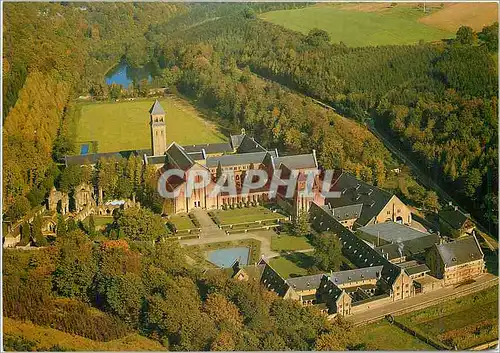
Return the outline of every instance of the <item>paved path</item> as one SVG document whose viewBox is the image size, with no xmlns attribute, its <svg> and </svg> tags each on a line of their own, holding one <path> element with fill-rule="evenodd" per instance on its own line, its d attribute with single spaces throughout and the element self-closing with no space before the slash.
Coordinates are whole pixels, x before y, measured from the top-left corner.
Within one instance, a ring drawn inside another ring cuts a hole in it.
<svg viewBox="0 0 500 353">
<path fill-rule="evenodd" d="M 202 230 L 202 236 L 198 239 L 194 239 L 180 240 L 180 245 L 196 245 L 213 243 L 217 242 L 234 241 L 246 239 L 254 239 L 260 241 L 261 245 L 261 254 L 267 258 L 276 257 L 280 255 L 279 253 L 271 250 L 271 237 L 272 231 L 261 230 L 257 231 L 253 231 L 245 233 L 239 233 L 226 235 L 222 230 L 222 234 L 217 236 L 217 235 L 204 236 Z"/>
<path fill-rule="evenodd" d="M 438 304 L 440 302 L 479 291 L 499 283 L 498 278 L 491 274 L 485 274 L 477 278 L 475 282 L 470 284 L 461 286 L 457 288 L 453 287 L 447 287 L 428 293 L 418 295 L 412 298 L 387 304 L 383 306 L 358 312 L 348 317 L 348 320 L 357 325 L 365 324 L 379 320 L 390 314 L 394 315 L 401 314 L 421 309 Z"/>
</svg>

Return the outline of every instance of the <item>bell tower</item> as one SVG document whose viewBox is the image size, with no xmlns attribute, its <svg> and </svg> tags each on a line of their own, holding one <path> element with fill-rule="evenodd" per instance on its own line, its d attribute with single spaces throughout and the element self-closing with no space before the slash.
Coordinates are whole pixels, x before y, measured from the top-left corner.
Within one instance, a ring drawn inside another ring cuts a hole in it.
<svg viewBox="0 0 500 353">
<path fill-rule="evenodd" d="M 155 101 L 149 112 L 150 112 L 151 142 L 152 142 L 152 152 L 153 156 L 157 156 L 164 155 L 166 151 L 166 134 L 165 115 L 165 111 L 157 99 Z"/>
</svg>

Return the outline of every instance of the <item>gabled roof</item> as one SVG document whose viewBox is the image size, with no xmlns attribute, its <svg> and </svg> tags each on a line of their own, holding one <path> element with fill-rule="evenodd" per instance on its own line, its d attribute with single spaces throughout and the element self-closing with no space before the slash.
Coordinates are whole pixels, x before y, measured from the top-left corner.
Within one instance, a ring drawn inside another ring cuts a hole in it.
<svg viewBox="0 0 500 353">
<path fill-rule="evenodd" d="M 457 208 L 458 209 L 452 208 L 445 208 L 447 209 L 440 210 L 439 213 L 439 217 L 447 223 L 454 229 L 456 230 L 460 230 L 465 225 L 469 218 L 468 215 L 465 214 Z"/>
<path fill-rule="evenodd" d="M 281 164 L 285 165 L 289 170 L 298 169 L 310 169 L 317 168 L 316 158 L 315 160 L 314 154 L 304 154 L 300 155 L 295 155 L 278 157 L 273 160 L 277 169 Z"/>
<path fill-rule="evenodd" d="M 275 292 L 282 297 L 288 292 L 289 286 L 285 280 L 268 264 L 266 264 L 261 277 L 260 282 L 266 289 L 271 290 Z"/>
<path fill-rule="evenodd" d="M 243 135 L 243 137 L 237 149 L 237 153 L 247 153 L 260 152 L 264 152 L 267 150 L 259 144 L 254 138 L 250 137 L 247 135 Z"/>
<path fill-rule="evenodd" d="M 142 150 L 131 150 L 115 152 L 97 153 L 81 155 L 64 156 L 65 166 L 78 165 L 93 165 L 97 163 L 101 158 L 113 158 L 117 159 L 128 158 L 132 155 L 139 156 L 147 155 L 151 155 L 151 149 L 146 149 Z"/>
<path fill-rule="evenodd" d="M 316 289 L 320 286 L 321 278 L 326 274 L 316 274 L 318 275 L 303 276 L 299 277 L 289 278 L 286 281 L 290 287 L 296 291 L 302 291 L 307 290 Z"/>
<path fill-rule="evenodd" d="M 347 285 L 350 283 L 370 279 L 376 279 L 380 278 L 382 274 L 383 266 L 379 264 L 379 266 L 368 267 L 336 272 L 332 273 L 328 276 L 330 281 L 337 285 Z"/>
<path fill-rule="evenodd" d="M 341 198 L 330 198 L 326 200 L 327 204 L 330 204 L 332 208 L 358 204 L 363 204 L 363 206 L 361 214 L 357 221 L 358 224 L 365 225 L 369 223 L 375 216 L 379 214 L 393 196 L 393 195 L 372 185 L 370 185 L 358 179 L 350 173 L 343 172 L 334 183 L 330 191 L 337 191 L 341 192 Z"/>
<path fill-rule="evenodd" d="M 378 266 L 383 265 L 382 275 L 383 279 L 390 285 L 395 281 L 400 274 L 401 270 L 391 263 L 375 250 L 336 220 L 330 212 L 313 202 L 310 207 L 310 214 L 311 224 L 314 229 L 318 231 L 330 231 L 337 235 L 342 245 L 342 253 L 355 265 L 360 268 Z"/>
<path fill-rule="evenodd" d="M 268 152 L 257 152 L 253 153 L 233 154 L 218 156 L 208 157 L 206 160 L 206 164 L 207 168 L 217 167 L 220 162 L 222 167 L 249 164 L 254 164 L 263 162 L 267 154 L 272 155 L 276 153 L 273 151 Z"/>
<path fill-rule="evenodd" d="M 238 147 L 239 147 L 245 135 L 246 134 L 241 134 L 237 135 L 231 135 L 230 137 L 231 141 L 231 145 L 235 151 Z"/>
<path fill-rule="evenodd" d="M 167 148 L 166 154 L 168 162 L 173 164 L 184 171 L 192 167 L 195 163 L 188 155 L 181 146 L 174 142 Z"/>
<path fill-rule="evenodd" d="M 207 144 L 202 144 L 190 145 L 182 146 L 187 153 L 197 152 L 201 152 L 204 148 L 206 154 L 221 153 L 226 153 L 233 152 L 233 149 L 229 143 L 211 143 Z"/>
<path fill-rule="evenodd" d="M 406 268 L 405 267 L 405 272 L 410 276 L 423 273 L 427 273 L 431 271 L 430 270 L 427 265 L 423 264 L 418 264 L 418 265 Z"/>
<path fill-rule="evenodd" d="M 439 234 L 434 233 L 415 239 L 413 239 L 399 243 L 393 243 L 382 245 L 374 249 L 389 260 L 392 260 L 401 257 L 400 252 L 400 247 L 404 256 L 410 257 L 424 252 L 433 247 L 434 245 L 439 243 Z"/>
<path fill-rule="evenodd" d="M 186 154 L 194 161 L 198 161 L 205 160 L 205 156 L 202 151 L 200 152 L 191 152 Z"/>
<path fill-rule="evenodd" d="M 162 156 L 147 156 L 146 159 L 147 164 L 164 164 L 166 160 L 166 156 L 164 155 L 160 155 Z"/>
<path fill-rule="evenodd" d="M 151 113 L 149 114 L 160 115 L 165 114 L 165 111 L 158 100 L 155 100 L 154 104 L 152 106 L 149 111 Z"/>
<path fill-rule="evenodd" d="M 422 232 L 408 226 L 397 223 L 390 221 L 382 223 L 372 224 L 358 228 L 357 230 L 368 234 L 374 237 L 379 237 L 384 240 L 390 242 L 402 242 L 427 236 L 430 234 L 426 232 Z"/>
<path fill-rule="evenodd" d="M 361 215 L 363 204 L 355 204 L 351 205 L 343 206 L 335 208 L 331 208 L 327 205 L 323 206 L 323 208 L 332 214 L 334 218 L 340 221 L 355 219 L 359 218 L 360 214 Z"/>
<path fill-rule="evenodd" d="M 438 252 L 442 260 L 446 267 L 450 267 L 455 266 L 473 261 L 479 260 L 483 258 L 483 254 L 477 241 L 476 237 L 472 235 L 447 243 L 439 245 L 436 245 Z"/>
</svg>

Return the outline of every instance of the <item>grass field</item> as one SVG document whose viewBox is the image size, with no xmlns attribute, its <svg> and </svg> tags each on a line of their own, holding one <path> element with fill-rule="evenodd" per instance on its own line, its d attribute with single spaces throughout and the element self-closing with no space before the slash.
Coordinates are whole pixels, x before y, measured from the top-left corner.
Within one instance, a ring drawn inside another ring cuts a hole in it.
<svg viewBox="0 0 500 353">
<path fill-rule="evenodd" d="M 338 4 L 320 4 L 300 9 L 282 10 L 264 13 L 260 17 L 265 20 L 305 34 L 314 28 L 322 29 L 328 32 L 333 43 L 342 42 L 347 45 L 356 47 L 374 45 L 405 44 L 412 44 L 417 43 L 421 40 L 428 41 L 434 41 L 453 37 L 455 33 L 424 24 L 419 22 L 419 18 L 423 16 L 422 10 L 409 6 L 397 6 L 389 9 L 390 3 L 380 4 L 385 7 L 385 11 L 360 11 L 354 6 L 349 6 Z"/>
<path fill-rule="evenodd" d="M 274 212 L 266 208 L 259 206 L 255 207 L 250 207 L 238 208 L 230 210 L 220 210 L 212 211 L 211 214 L 215 216 L 219 224 L 222 225 L 238 224 L 243 223 L 260 221 L 269 220 L 273 220 L 287 218 L 286 216 L 278 212 Z"/>
<path fill-rule="evenodd" d="M 284 278 L 294 277 L 301 276 L 309 274 L 308 270 L 313 266 L 314 259 L 311 255 L 297 252 L 295 253 L 288 254 L 278 257 L 270 259 L 270 265 Z"/>
<path fill-rule="evenodd" d="M 359 338 L 360 342 L 364 342 L 366 350 L 383 350 L 387 351 L 396 350 L 435 350 L 433 347 L 384 320 L 379 322 L 355 328 L 353 333 Z"/>
<path fill-rule="evenodd" d="M 498 338 L 498 287 L 495 286 L 483 291 L 460 298 L 397 318 L 397 320 L 409 327 L 444 343 L 451 347 L 455 346 L 459 349 L 467 349 L 473 346 L 488 342 Z"/>
<path fill-rule="evenodd" d="M 169 222 L 173 224 L 176 228 L 178 231 L 196 228 L 192 220 L 186 215 L 174 215 L 170 217 Z"/>
<path fill-rule="evenodd" d="M 98 216 L 94 216 L 94 222 L 96 227 L 104 226 L 108 224 L 111 224 L 114 220 L 114 218 L 112 217 Z M 89 222 L 89 217 L 88 217 L 83 220 L 83 224 L 86 226 L 88 226 Z"/>
<path fill-rule="evenodd" d="M 151 142 L 149 122 L 149 110 L 154 101 L 153 99 L 122 102 L 88 103 L 81 104 L 81 112 L 79 121 L 77 142 L 97 141 L 98 147 L 98 152 L 110 152 L 127 150 L 151 148 Z M 166 112 L 167 143 L 174 141 L 182 145 L 201 143 L 212 143 L 224 141 L 225 137 L 218 131 L 214 125 L 204 120 L 199 112 L 187 102 L 175 96 L 159 99 Z"/>
<path fill-rule="evenodd" d="M 301 237 L 286 235 L 272 236 L 271 246 L 271 250 L 280 252 L 281 251 L 292 251 L 310 249 L 314 248 L 306 237 Z"/>
<path fill-rule="evenodd" d="M 71 351 L 159 351 L 166 349 L 157 342 L 136 334 L 132 334 L 122 338 L 105 342 L 94 341 L 87 338 L 67 333 L 51 328 L 38 326 L 30 323 L 3 317 L 3 323 L 4 343 L 7 335 L 8 338 L 21 337 L 36 344 L 35 349 L 49 349 L 55 345 Z"/>
</svg>

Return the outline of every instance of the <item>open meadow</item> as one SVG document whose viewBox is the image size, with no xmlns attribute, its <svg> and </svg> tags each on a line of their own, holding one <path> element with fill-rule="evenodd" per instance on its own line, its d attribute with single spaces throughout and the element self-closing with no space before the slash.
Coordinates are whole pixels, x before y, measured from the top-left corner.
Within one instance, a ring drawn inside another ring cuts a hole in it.
<svg viewBox="0 0 500 353">
<path fill-rule="evenodd" d="M 476 30 L 481 30 L 482 26 L 494 23 L 497 13 L 496 4 L 444 4 L 442 8 L 440 4 L 427 4 L 425 15 L 422 4 L 414 3 L 398 4 L 394 6 L 390 3 L 366 3 L 332 4 L 321 3 L 309 7 L 298 9 L 273 11 L 262 14 L 260 18 L 278 25 L 306 34 L 313 28 L 323 29 L 330 34 L 332 44 L 342 42 L 347 45 L 355 47 L 375 45 L 414 44 L 420 41 L 431 42 L 454 37 L 457 29 L 462 25 L 470 25 Z"/>
<path fill-rule="evenodd" d="M 127 150 L 151 148 L 151 140 L 149 122 L 149 111 L 155 99 L 142 99 L 132 101 L 97 103 L 81 103 L 81 112 L 78 127 L 77 143 L 88 143 L 92 141 L 97 141 L 97 152 L 111 152 Z M 159 99 L 166 113 L 167 144 L 175 141 L 182 145 L 202 143 L 210 143 L 223 142 L 225 138 L 212 123 L 205 121 L 199 112 L 186 101 L 174 96 Z"/>
</svg>

